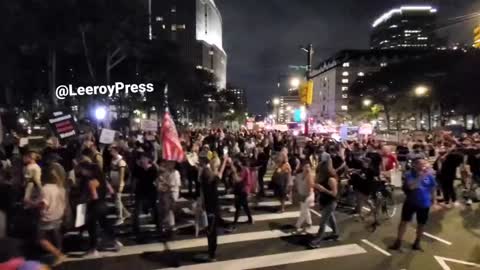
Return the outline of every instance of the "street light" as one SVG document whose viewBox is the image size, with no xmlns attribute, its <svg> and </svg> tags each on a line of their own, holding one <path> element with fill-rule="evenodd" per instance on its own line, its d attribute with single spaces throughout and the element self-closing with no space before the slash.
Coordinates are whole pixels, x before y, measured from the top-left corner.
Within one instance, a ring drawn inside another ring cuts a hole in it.
<svg viewBox="0 0 480 270">
<path fill-rule="evenodd" d="M 427 87 L 423 86 L 417 86 L 415 89 L 415 95 L 418 97 L 422 97 L 426 95 L 428 93 L 429 89 Z"/>
<path fill-rule="evenodd" d="M 295 77 L 296 78 L 291 78 L 290 82 L 290 86 L 295 89 L 297 89 L 300 85 L 301 81 L 300 83 L 300 79 Z"/>
<path fill-rule="evenodd" d="M 366 107 L 370 107 L 372 104 L 372 100 L 368 99 L 364 99 L 363 101 L 363 105 Z"/>
<path fill-rule="evenodd" d="M 274 98 L 273 101 L 273 105 L 277 106 L 278 105 L 280 104 L 280 99 L 278 98 Z"/>
<path fill-rule="evenodd" d="M 105 107 L 100 107 L 96 108 L 95 112 L 95 116 L 97 120 L 101 120 L 100 121 L 105 119 L 107 113 Z"/>
</svg>

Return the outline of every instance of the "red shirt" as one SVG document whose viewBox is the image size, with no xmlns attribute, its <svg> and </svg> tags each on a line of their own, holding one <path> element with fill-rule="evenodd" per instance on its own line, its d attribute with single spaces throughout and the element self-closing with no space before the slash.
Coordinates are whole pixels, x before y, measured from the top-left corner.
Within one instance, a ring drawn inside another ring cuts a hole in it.
<svg viewBox="0 0 480 270">
<path fill-rule="evenodd" d="M 388 171 L 389 171 L 395 168 L 396 164 L 398 164 L 398 162 L 396 158 L 393 154 L 389 154 L 389 155 L 383 157 L 383 161 L 385 170 Z"/>
</svg>

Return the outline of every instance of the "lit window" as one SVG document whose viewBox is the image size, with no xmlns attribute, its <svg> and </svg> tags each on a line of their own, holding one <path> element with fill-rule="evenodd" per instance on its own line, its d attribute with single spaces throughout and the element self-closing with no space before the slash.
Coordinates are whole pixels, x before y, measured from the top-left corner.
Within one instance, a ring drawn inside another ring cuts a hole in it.
<svg viewBox="0 0 480 270">
<path fill-rule="evenodd" d="M 357 75 L 361 77 L 363 77 L 365 75 L 364 72 L 359 72 Z"/>
<path fill-rule="evenodd" d="M 416 39 L 420 40 L 428 40 L 428 37 L 421 37 L 421 36 Z"/>
<path fill-rule="evenodd" d="M 341 108 L 342 111 L 348 111 L 348 106 L 346 105 L 342 105 Z"/>
<path fill-rule="evenodd" d="M 348 87 L 347 86 L 343 86 L 341 87 L 342 91 L 348 91 Z"/>
<path fill-rule="evenodd" d="M 162 26 L 163 29 L 166 29 L 166 25 L 164 23 Z"/>
<path fill-rule="evenodd" d="M 347 79 L 342 79 L 342 83 L 349 83 L 349 80 Z"/>
<path fill-rule="evenodd" d="M 395 25 L 392 25 L 388 28 L 397 28 L 399 26 Z"/>
<path fill-rule="evenodd" d="M 176 31 L 177 30 L 177 26 L 173 24 L 171 26 L 171 31 Z"/>
<path fill-rule="evenodd" d="M 203 69 L 203 67 L 199 65 L 198 66 L 197 64 L 196 69 L 201 69 L 199 70 Z"/>
<path fill-rule="evenodd" d="M 174 13 L 176 12 L 176 7 L 175 6 L 171 8 L 171 12 Z"/>
<path fill-rule="evenodd" d="M 163 21 L 163 17 L 157 16 L 156 19 L 157 23 L 159 21 Z"/>
<path fill-rule="evenodd" d="M 184 24 L 180 25 L 177 25 L 177 29 L 186 29 L 186 25 Z"/>
<path fill-rule="evenodd" d="M 349 72 L 346 72 L 346 71 L 341 74 L 344 76 L 349 76 Z"/>
<path fill-rule="evenodd" d="M 345 62 L 344 64 L 343 62 L 343 67 L 350 67 L 350 63 L 349 62 Z"/>
<path fill-rule="evenodd" d="M 345 99 L 347 99 L 348 98 L 348 94 L 342 94 L 342 98 Z"/>
<path fill-rule="evenodd" d="M 382 67 L 386 67 L 387 65 L 387 63 L 383 62 L 379 65 Z"/>
</svg>

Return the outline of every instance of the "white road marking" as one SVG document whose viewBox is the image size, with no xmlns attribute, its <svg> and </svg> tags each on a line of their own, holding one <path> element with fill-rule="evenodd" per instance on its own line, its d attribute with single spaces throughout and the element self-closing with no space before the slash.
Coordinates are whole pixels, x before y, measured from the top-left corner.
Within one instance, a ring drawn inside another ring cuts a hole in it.
<svg viewBox="0 0 480 270">
<path fill-rule="evenodd" d="M 463 261 L 455 259 L 437 256 L 434 256 L 435 259 L 439 264 L 442 268 L 444 270 L 451 270 L 451 268 L 446 264 L 447 260 L 449 262 L 466 265 L 472 267 L 480 268 L 480 264 L 473 263 L 471 262 Z"/>
<path fill-rule="evenodd" d="M 311 208 L 310 211 L 311 212 L 316 215 L 316 216 L 321 217 L 321 214 L 315 210 Z"/>
<path fill-rule="evenodd" d="M 430 238 L 438 241 L 447 245 L 452 245 L 452 243 L 448 241 L 434 235 L 424 232 L 423 235 L 424 235 Z"/>
<path fill-rule="evenodd" d="M 369 241 L 365 239 L 362 239 L 362 242 L 368 245 L 378 251 L 386 256 L 391 256 L 391 254 L 378 246 Z"/>
<path fill-rule="evenodd" d="M 292 211 L 290 212 L 279 213 L 271 214 L 263 214 L 253 215 L 252 217 L 254 221 L 261 221 L 274 220 L 292 218 L 298 218 L 301 212 L 297 211 Z M 248 220 L 247 216 L 240 216 L 239 218 L 239 222 L 244 222 Z M 233 222 L 234 218 L 235 217 L 226 217 L 225 220 L 228 221 Z"/>
<path fill-rule="evenodd" d="M 217 269 L 240 270 L 263 268 L 284 265 L 313 261 L 331 258 L 343 257 L 353 255 L 363 254 L 368 252 L 357 244 L 349 244 L 340 246 L 303 251 L 291 252 L 262 256 L 223 261 L 211 263 L 190 265 L 177 268 L 168 268 L 164 270 L 206 270 Z"/>
<path fill-rule="evenodd" d="M 197 238 L 174 241 L 163 243 L 158 243 L 123 247 L 119 252 L 101 252 L 101 257 L 115 257 L 139 254 L 150 252 L 162 252 L 166 250 L 177 250 L 207 246 L 207 238 L 203 237 L 204 238 Z M 268 230 L 266 231 L 260 231 L 254 232 L 223 235 L 218 237 L 218 245 L 224 244 L 244 242 L 279 238 L 293 235 L 291 233 L 280 230 Z M 67 261 L 74 261 L 95 259 L 98 257 L 87 257 L 83 258 L 68 258 Z M 307 231 L 307 233 L 313 234 L 317 232 L 320 226 L 312 226 Z M 327 227 L 327 231 L 331 231 L 331 228 Z"/>
</svg>

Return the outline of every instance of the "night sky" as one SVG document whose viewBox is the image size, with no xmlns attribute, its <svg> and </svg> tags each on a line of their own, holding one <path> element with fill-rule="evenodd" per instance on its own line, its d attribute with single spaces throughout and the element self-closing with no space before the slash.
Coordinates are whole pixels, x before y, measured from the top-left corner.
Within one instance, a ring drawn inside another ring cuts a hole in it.
<svg viewBox="0 0 480 270">
<path fill-rule="evenodd" d="M 276 83 L 280 74 L 288 74 L 288 65 L 305 65 L 305 54 L 298 47 L 303 44 L 313 43 L 315 48 L 314 64 L 342 49 L 367 49 L 369 45 L 369 37 L 371 25 L 375 18 L 392 8 L 397 6 L 431 3 L 439 9 L 439 22 L 445 22 L 451 18 L 462 15 L 480 11 L 480 0 L 438 0 L 434 1 L 366 0 L 335 0 L 331 1 L 321 0 L 215 0 L 223 16 L 223 39 L 224 47 L 228 55 L 228 64 L 227 77 L 229 82 L 238 87 L 246 89 L 248 97 L 249 108 L 251 112 L 261 113 L 265 112 L 265 101 L 274 95 L 281 95 L 286 93 L 279 93 Z M 480 22 L 480 16 L 477 19 L 442 32 L 442 35 L 449 35 L 449 42 L 471 42 L 472 38 L 473 25 Z"/>
</svg>

